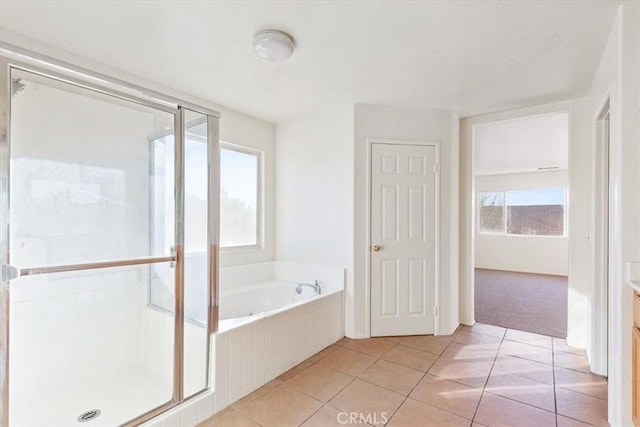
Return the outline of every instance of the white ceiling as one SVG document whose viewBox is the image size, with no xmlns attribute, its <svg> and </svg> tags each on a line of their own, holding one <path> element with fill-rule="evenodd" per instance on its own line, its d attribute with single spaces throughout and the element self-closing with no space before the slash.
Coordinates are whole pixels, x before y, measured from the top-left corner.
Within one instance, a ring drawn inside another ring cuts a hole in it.
<svg viewBox="0 0 640 427">
<path fill-rule="evenodd" d="M 611 29 L 618 1 L 426 1 L 422 2 L 384 1 L 259 1 L 255 2 L 211 1 L 4 1 L 0 2 L 0 27 L 5 29 L 263 119 L 278 123 L 340 104 L 367 103 L 407 107 L 448 109 L 465 116 L 586 95 Z M 294 37 L 297 47 L 292 57 L 283 63 L 271 63 L 261 60 L 252 52 L 252 37 L 257 31 L 270 28 L 286 31 Z"/>
<path fill-rule="evenodd" d="M 505 121 L 477 125 L 473 127 L 474 150 L 474 174 L 479 175 L 486 175 L 538 171 L 542 168 L 568 169 L 569 118 L 567 112 L 559 112 Z"/>
</svg>

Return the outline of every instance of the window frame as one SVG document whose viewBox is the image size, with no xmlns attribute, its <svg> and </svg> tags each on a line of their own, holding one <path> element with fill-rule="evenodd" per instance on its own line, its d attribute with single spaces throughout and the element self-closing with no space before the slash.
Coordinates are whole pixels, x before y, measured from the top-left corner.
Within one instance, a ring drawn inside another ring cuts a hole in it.
<svg viewBox="0 0 640 427">
<path fill-rule="evenodd" d="M 512 188 L 501 190 L 477 190 L 476 213 L 476 234 L 491 236 L 522 237 L 531 238 L 568 238 L 568 217 L 567 212 L 568 190 L 567 186 L 548 186 L 543 187 Z M 562 189 L 564 194 L 563 207 L 563 229 L 561 235 L 520 234 L 508 233 L 507 230 L 508 217 L 507 192 L 510 191 L 535 190 L 540 190 L 542 189 Z M 481 197 L 481 193 L 503 193 L 503 203 L 502 207 L 503 213 L 503 224 L 502 231 L 482 231 L 480 227 Z"/>
<path fill-rule="evenodd" d="M 256 175 L 257 179 L 256 186 L 257 191 L 256 210 L 256 244 L 250 245 L 226 246 L 222 246 L 221 239 L 220 240 L 219 248 L 221 253 L 231 253 L 257 251 L 264 248 L 264 200 L 264 151 L 251 148 L 241 145 L 220 140 L 219 146 L 220 152 L 220 160 L 223 149 L 234 151 L 249 155 L 257 156 L 257 166 Z M 222 162 L 220 162 L 220 188 L 222 188 Z M 222 219 L 220 215 L 219 233 L 221 238 L 222 232 Z"/>
</svg>

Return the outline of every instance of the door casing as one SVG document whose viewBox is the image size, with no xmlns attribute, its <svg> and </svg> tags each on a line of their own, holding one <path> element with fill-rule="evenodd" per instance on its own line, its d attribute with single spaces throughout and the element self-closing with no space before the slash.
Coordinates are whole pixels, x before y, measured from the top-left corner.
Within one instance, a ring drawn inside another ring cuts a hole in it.
<svg viewBox="0 0 640 427">
<path fill-rule="evenodd" d="M 599 110 L 598 116 L 594 118 L 595 127 L 594 168 L 593 194 L 594 198 L 593 205 L 594 212 L 593 237 L 594 252 L 593 277 L 592 321 L 591 366 L 592 370 L 601 375 L 607 376 L 609 371 L 609 331 L 610 323 L 609 318 L 611 294 L 610 285 L 612 281 L 610 266 L 610 254 L 612 253 L 611 238 L 613 234 L 612 225 L 613 211 L 612 213 L 613 196 L 611 166 L 611 106 L 609 93 Z"/>
</svg>

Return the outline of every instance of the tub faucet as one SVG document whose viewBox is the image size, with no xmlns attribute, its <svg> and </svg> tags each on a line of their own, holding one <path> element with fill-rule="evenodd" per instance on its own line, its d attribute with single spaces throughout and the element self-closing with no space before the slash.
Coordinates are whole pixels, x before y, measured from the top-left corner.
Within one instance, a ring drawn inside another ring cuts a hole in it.
<svg viewBox="0 0 640 427">
<path fill-rule="evenodd" d="M 302 291 L 302 287 L 304 286 L 311 287 L 317 294 L 321 294 L 322 293 L 322 289 L 320 284 L 319 284 L 317 280 L 313 283 L 315 284 L 303 283 L 298 283 L 298 284 L 296 288 L 296 293 L 301 295 Z"/>
</svg>

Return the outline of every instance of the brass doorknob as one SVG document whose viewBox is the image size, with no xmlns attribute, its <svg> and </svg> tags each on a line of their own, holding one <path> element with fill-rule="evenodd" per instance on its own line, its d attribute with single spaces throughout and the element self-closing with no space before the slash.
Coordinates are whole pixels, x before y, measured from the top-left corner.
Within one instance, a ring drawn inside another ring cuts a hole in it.
<svg viewBox="0 0 640 427">
<path fill-rule="evenodd" d="M 382 248 L 382 246 L 378 245 L 373 245 L 373 251 L 375 252 L 379 252 Z"/>
</svg>

